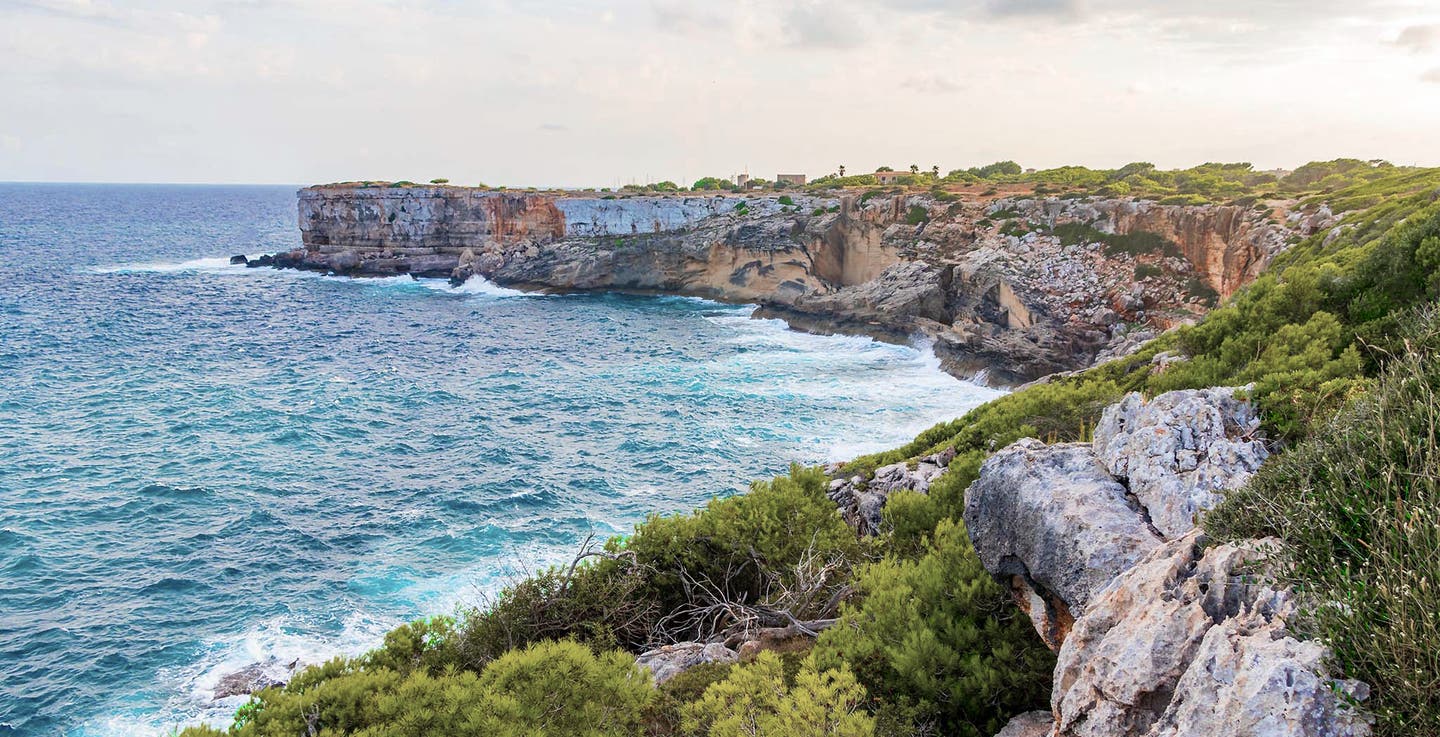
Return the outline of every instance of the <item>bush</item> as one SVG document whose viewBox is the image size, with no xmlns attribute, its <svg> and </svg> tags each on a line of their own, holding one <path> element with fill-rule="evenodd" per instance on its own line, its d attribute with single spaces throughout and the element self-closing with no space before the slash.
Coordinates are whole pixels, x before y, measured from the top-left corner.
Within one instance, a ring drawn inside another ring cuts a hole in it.
<svg viewBox="0 0 1440 737">
<path fill-rule="evenodd" d="M 777 200 L 778 203 L 784 206 L 791 206 L 795 205 L 794 199 L 787 195 L 781 195 Z"/>
<path fill-rule="evenodd" d="M 927 221 L 931 218 L 927 209 L 920 205 L 914 205 L 909 208 L 906 217 L 906 222 L 910 225 L 918 225 Z"/>
<path fill-rule="evenodd" d="M 1127 234 L 1105 234 L 1102 241 L 1105 245 L 1104 252 L 1108 256 L 1126 255 L 1137 256 L 1155 254 L 1161 254 L 1168 257 L 1181 257 L 1181 252 L 1178 245 L 1161 235 L 1146 231 L 1134 231 Z"/>
<path fill-rule="evenodd" d="M 762 651 L 753 663 L 733 667 L 726 679 L 709 686 L 699 700 L 684 709 L 684 734 L 712 737 L 870 737 L 875 734 L 875 720 L 861 709 L 866 692 L 844 666 L 830 670 L 818 670 L 813 661 L 807 661 L 791 684 L 787 683 L 781 659 L 773 653 Z"/>
<path fill-rule="evenodd" d="M 573 639 L 599 649 L 613 648 L 640 649 L 649 643 L 653 628 L 662 613 L 652 587 L 651 570 L 624 556 L 581 564 L 573 570 L 557 567 L 535 574 L 508 587 L 491 606 L 470 612 L 464 619 L 454 648 L 457 665 L 476 670 L 510 650 L 545 640 Z"/>
<path fill-rule="evenodd" d="M 1345 675 L 1371 684 L 1378 735 L 1440 736 L 1440 617 L 1440 460 L 1440 362 L 1433 350 L 1440 341 L 1440 317 L 1431 307 L 1411 334 L 1411 347 L 1387 365 L 1376 386 L 1288 454 L 1269 461 L 1243 490 L 1230 495 L 1204 522 L 1209 533 L 1223 540 L 1273 536 L 1282 540 L 1282 555 L 1306 604 L 1304 617 L 1291 622 L 1292 629 L 1330 644 Z"/>
<path fill-rule="evenodd" d="M 988 737 L 998 731 L 1016 714 L 1047 706 L 1055 658 L 1037 636 L 1027 617 L 1014 608 L 1007 591 L 985 571 L 970 543 L 962 522 L 946 519 L 937 526 L 927 555 L 915 562 L 886 559 L 865 567 L 857 576 L 856 589 L 865 596 L 860 606 L 847 605 L 840 622 L 822 633 L 812 658 L 823 669 L 849 665 L 872 696 L 906 711 L 923 726 L 930 725 L 940 734 Z"/>
<path fill-rule="evenodd" d="M 644 710 L 654 696 L 647 672 L 635 667 L 632 656 L 621 652 L 596 653 L 574 642 L 546 642 L 506 654 L 478 674 L 464 671 L 434 675 L 418 669 L 406 675 L 389 668 L 336 659 L 322 666 L 309 668 L 287 686 L 263 690 L 239 711 L 231 733 L 237 737 L 289 737 L 312 734 L 376 737 L 425 737 L 438 734 L 483 737 L 510 735 L 619 737 L 638 734 Z M 194 728 L 181 733 L 186 737 L 204 737 L 218 733 L 210 728 Z"/>
<path fill-rule="evenodd" d="M 796 582 L 796 570 L 803 560 L 839 561 L 843 572 L 862 557 L 862 545 L 841 518 L 835 504 L 826 497 L 829 479 L 821 469 L 792 466 L 790 473 L 767 482 L 755 482 L 747 494 L 712 501 L 696 514 L 650 517 L 622 547 L 639 565 L 653 572 L 644 592 L 658 603 L 661 612 L 678 612 L 690 601 L 688 592 L 697 581 L 711 586 L 730 600 L 762 604 L 775 591 L 792 588 Z M 665 622 L 673 639 L 706 639 L 715 623 L 678 617 Z M 822 606 L 845 582 L 844 576 L 828 581 L 811 606 Z M 819 616 L 820 612 L 801 605 L 791 613 L 798 617 Z"/>
<path fill-rule="evenodd" d="M 1144 263 L 1139 263 L 1135 266 L 1134 273 L 1134 280 L 1139 281 L 1149 278 L 1163 276 L 1164 270 L 1160 267 L 1155 265 Z"/>
</svg>

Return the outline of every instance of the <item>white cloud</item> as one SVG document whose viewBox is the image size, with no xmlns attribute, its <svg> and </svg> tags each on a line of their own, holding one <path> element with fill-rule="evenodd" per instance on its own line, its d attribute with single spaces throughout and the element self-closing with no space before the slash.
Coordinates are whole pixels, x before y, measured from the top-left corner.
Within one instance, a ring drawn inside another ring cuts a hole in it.
<svg viewBox="0 0 1440 737">
<path fill-rule="evenodd" d="M 1432 24 L 1430 25 L 1415 25 L 1404 28 L 1393 42 L 1395 45 L 1415 53 L 1432 51 L 1440 47 L 1440 24 Z"/>
<path fill-rule="evenodd" d="M 1435 20 L 1392 0 L 848 0 L 735 0 L 705 5 L 679 0 L 207 0 L 0 0 L 0 121 L 23 150 L 7 150 L 7 179 L 306 181 L 363 178 L 427 179 L 440 170 L 456 180 L 516 185 L 612 184 L 624 178 L 687 179 L 742 170 L 830 170 L 843 158 L 855 172 L 886 163 L 932 162 L 948 169 L 1011 157 L 1031 165 L 1152 160 L 1164 166 L 1238 157 L 1276 166 L 1348 154 L 1440 161 L 1440 144 L 1425 124 L 1440 117 L 1440 96 L 1415 95 L 1419 68 L 1410 54 L 1375 52 L 1430 43 L 1403 28 L 1427 28 Z M 1382 108 L 1395 111 L 1380 121 L 1369 112 Z"/>
</svg>

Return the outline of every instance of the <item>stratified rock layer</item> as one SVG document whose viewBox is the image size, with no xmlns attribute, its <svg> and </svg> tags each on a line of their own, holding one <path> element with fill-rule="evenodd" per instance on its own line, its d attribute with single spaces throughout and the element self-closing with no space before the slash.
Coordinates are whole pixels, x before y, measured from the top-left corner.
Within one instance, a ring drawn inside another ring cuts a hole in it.
<svg viewBox="0 0 1440 737">
<path fill-rule="evenodd" d="M 1140 337 L 1194 319 L 1211 304 L 1200 284 L 1224 296 L 1253 278 L 1300 228 L 1314 226 L 1318 212 L 1283 223 L 1251 209 L 1221 206 L 1181 207 L 1123 200 L 939 198 L 930 194 L 830 193 L 730 195 L 555 195 L 454 187 L 333 185 L 300 190 L 298 207 L 303 249 L 248 263 L 312 269 L 358 276 L 416 275 L 461 280 L 475 276 L 524 289 L 657 291 L 760 304 L 762 315 L 783 317 L 796 326 L 819 331 L 842 330 L 902 341 L 919 332 L 929 337 L 946 370 L 965 377 L 981 374 L 996 384 L 1014 384 L 1088 365 L 1098 357 L 1132 350 Z M 1083 224 L 1092 238 L 1146 231 L 1175 245 L 1152 253 L 1116 253 L 1099 242 L 1064 243 L 1052 230 L 1064 224 Z"/>
</svg>

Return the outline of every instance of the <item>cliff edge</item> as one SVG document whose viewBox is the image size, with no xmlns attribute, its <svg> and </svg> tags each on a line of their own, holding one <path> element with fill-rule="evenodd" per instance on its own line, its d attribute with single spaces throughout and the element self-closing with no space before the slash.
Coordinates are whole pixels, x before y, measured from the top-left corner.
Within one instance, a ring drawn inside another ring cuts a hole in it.
<svg viewBox="0 0 1440 737">
<path fill-rule="evenodd" d="M 860 332 L 895 341 L 925 334 L 950 372 L 970 378 L 981 373 L 995 384 L 1014 384 L 1090 365 L 1100 358 L 1123 353 L 1158 332 L 1192 320 L 1251 280 L 1295 238 L 1335 224 L 1328 210 L 1291 211 L 1292 204 L 1174 206 L 1126 199 L 959 197 L 945 192 L 721 195 L 557 195 L 452 187 L 327 185 L 299 190 L 298 211 L 303 247 L 264 263 L 357 276 L 482 277 L 503 285 L 542 290 L 615 290 L 680 294 L 761 305 L 760 315 L 778 317 L 809 330 Z"/>
</svg>

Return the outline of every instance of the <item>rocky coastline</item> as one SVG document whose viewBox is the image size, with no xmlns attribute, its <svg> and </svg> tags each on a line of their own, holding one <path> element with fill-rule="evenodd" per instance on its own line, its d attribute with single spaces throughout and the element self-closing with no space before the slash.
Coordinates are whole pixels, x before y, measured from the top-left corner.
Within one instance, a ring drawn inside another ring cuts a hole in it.
<svg viewBox="0 0 1440 737">
<path fill-rule="evenodd" d="M 299 190 L 298 209 L 302 248 L 245 261 L 249 265 L 312 270 L 357 277 L 412 276 L 463 280 L 476 276 L 513 288 L 550 291 L 613 291 L 676 294 L 758 305 L 757 316 L 781 318 L 800 330 L 865 334 L 897 343 L 921 336 L 933 345 L 947 372 L 1005 387 L 1080 368 L 1132 349 L 1159 332 L 1198 319 L 1211 305 L 1253 280 L 1275 256 L 1298 238 L 1336 225 L 1328 209 L 1281 201 L 1249 205 L 1164 205 L 1144 200 L 980 195 L 906 191 L 725 195 L 623 195 L 522 193 L 459 187 L 327 185 Z"/>
</svg>

